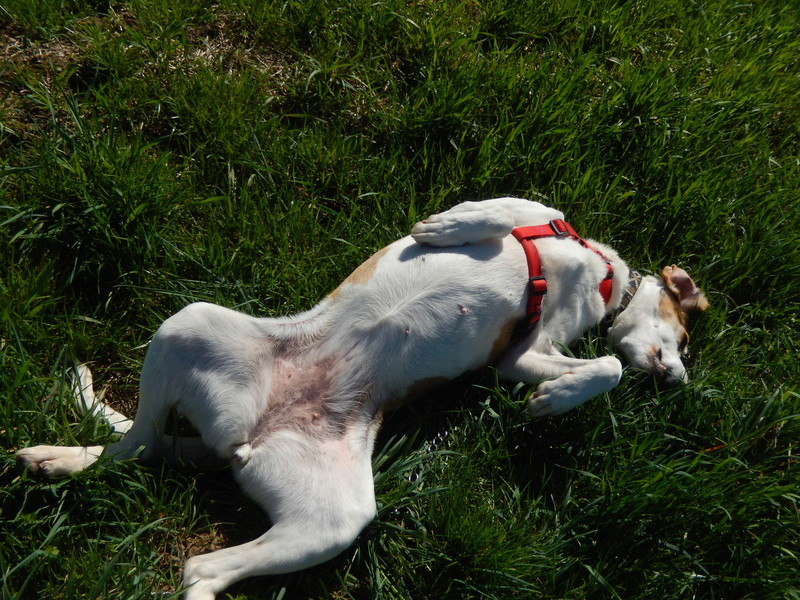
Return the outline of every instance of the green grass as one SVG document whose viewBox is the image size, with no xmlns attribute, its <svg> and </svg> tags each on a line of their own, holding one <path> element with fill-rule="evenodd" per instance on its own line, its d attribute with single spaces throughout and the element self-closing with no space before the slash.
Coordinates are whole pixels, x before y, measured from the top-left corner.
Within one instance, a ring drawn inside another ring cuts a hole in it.
<svg viewBox="0 0 800 600">
<path fill-rule="evenodd" d="M 388 420 L 374 460 L 380 516 L 342 557 L 303 573 L 248 581 L 228 590 L 234 598 L 800 599 L 799 397 L 800 259 L 800 36 L 796 3 L 719 0 L 488 2 L 166 0 L 117 2 L 8 0 L 0 7 L 0 224 L 0 440 L 7 451 L 0 466 L 0 570 L 2 598 L 145 598 L 174 592 L 186 556 L 251 539 L 268 527 L 265 516 L 240 496 L 227 472 L 202 473 L 115 463 L 51 484 L 18 474 L 11 451 L 34 443 L 103 443 L 107 429 L 72 411 L 63 375 L 74 360 L 90 361 L 112 404 L 130 413 L 145 345 L 160 321 L 192 300 L 209 300 L 262 316 L 307 310 L 375 249 L 406 233 L 417 219 L 462 200 L 543 192 L 583 234 L 612 243 L 635 267 L 654 272 L 670 262 L 685 266 L 707 292 L 713 306 L 692 330 L 689 385 L 667 391 L 630 372 L 618 389 L 562 417 L 531 422 L 523 409 L 528 387 L 498 382 L 491 372 L 400 410 Z M 609 352 L 605 341 L 593 340 L 573 349 L 586 356 Z"/>
</svg>

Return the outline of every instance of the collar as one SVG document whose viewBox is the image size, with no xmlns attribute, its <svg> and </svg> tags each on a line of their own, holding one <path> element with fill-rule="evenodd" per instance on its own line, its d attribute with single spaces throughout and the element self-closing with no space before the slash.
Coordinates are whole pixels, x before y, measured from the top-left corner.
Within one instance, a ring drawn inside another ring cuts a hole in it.
<svg viewBox="0 0 800 600">
<path fill-rule="evenodd" d="M 621 312 L 626 309 L 635 294 L 638 290 L 642 280 L 643 276 L 640 272 L 629 268 L 629 280 L 626 286 L 619 306 L 615 312 Z"/>
<path fill-rule="evenodd" d="M 608 313 L 601 322 L 601 326 L 607 329 L 612 325 L 617 316 L 627 308 L 640 286 L 644 276 L 638 271 L 629 268 L 629 278 L 623 293 L 619 306 L 614 310 Z"/>
<path fill-rule="evenodd" d="M 570 225 L 561 219 L 555 219 L 544 225 L 514 228 L 511 233 L 521 244 L 525 253 L 529 272 L 529 290 L 527 306 L 528 328 L 532 328 L 541 319 L 541 306 L 543 297 L 547 290 L 547 283 L 542 274 L 540 257 L 533 240 L 545 237 L 565 237 L 576 241 L 586 248 L 596 253 L 605 262 L 607 271 L 605 278 L 599 283 L 599 292 L 607 306 L 610 300 L 613 286 L 613 268 L 610 262 L 601 252 L 594 248 L 581 238 Z"/>
</svg>

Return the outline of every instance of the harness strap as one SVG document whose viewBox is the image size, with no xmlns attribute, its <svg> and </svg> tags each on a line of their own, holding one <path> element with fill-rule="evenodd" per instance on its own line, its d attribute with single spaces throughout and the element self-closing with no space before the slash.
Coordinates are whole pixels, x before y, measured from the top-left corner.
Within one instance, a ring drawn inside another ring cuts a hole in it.
<svg viewBox="0 0 800 600">
<path fill-rule="evenodd" d="M 613 267 L 606 257 L 580 237 L 570 225 L 561 219 L 554 219 L 547 224 L 515 228 L 510 233 L 521 243 L 528 264 L 529 280 L 530 287 L 526 309 L 529 321 L 529 327 L 533 327 L 540 319 L 543 296 L 547 291 L 547 281 L 542 275 L 540 257 L 533 240 L 545 237 L 567 237 L 576 241 L 602 258 L 606 265 L 607 272 L 605 278 L 599 283 L 599 291 L 606 305 L 610 302 L 613 285 Z"/>
</svg>

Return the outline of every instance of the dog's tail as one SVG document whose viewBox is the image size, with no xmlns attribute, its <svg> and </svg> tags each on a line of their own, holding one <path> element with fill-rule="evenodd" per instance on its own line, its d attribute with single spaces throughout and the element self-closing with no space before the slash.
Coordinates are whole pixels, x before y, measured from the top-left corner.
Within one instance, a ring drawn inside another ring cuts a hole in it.
<svg viewBox="0 0 800 600">
<path fill-rule="evenodd" d="M 133 424 L 132 420 L 109 406 L 102 401 L 104 390 L 96 395 L 93 388 L 93 378 L 91 372 L 85 364 L 79 364 L 72 370 L 72 390 L 77 408 L 88 414 L 99 417 L 108 423 L 114 433 L 121 436 L 128 432 Z"/>
</svg>

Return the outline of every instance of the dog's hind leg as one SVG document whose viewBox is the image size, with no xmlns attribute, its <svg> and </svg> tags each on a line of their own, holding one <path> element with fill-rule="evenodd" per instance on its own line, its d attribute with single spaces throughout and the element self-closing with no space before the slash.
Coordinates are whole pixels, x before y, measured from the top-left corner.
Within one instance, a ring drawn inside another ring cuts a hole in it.
<svg viewBox="0 0 800 600">
<path fill-rule="evenodd" d="M 261 537 L 241 545 L 193 557 L 187 562 L 184 573 L 187 600 L 209 600 L 233 583 L 247 577 L 288 573 L 304 569 L 333 558 L 351 545 L 361 531 L 374 517 L 375 507 L 369 443 L 355 443 L 346 436 L 335 440 L 314 440 L 295 432 L 280 431 L 264 444 L 256 447 L 245 465 L 237 470 L 237 478 L 245 491 L 267 511 L 274 525 Z"/>
<path fill-rule="evenodd" d="M 38 445 L 17 451 L 17 460 L 30 472 L 40 474 L 49 478 L 63 477 L 82 470 L 94 463 L 103 452 L 104 446 L 77 447 Z"/>
</svg>

